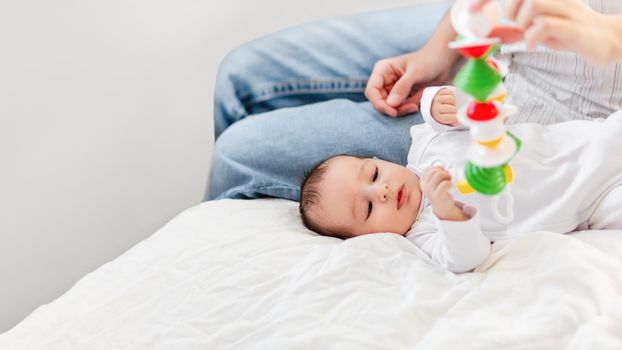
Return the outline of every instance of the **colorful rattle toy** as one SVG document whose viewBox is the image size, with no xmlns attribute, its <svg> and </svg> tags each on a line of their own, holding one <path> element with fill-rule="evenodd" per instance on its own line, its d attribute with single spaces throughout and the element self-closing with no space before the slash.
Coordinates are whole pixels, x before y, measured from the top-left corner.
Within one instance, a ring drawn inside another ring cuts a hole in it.
<svg viewBox="0 0 622 350">
<path fill-rule="evenodd" d="M 457 111 L 458 122 L 470 129 L 470 134 L 473 141 L 468 150 L 466 156 L 468 161 L 464 169 L 464 179 L 458 181 L 456 185 L 459 192 L 465 194 L 476 192 L 493 197 L 493 214 L 499 222 L 508 223 L 513 219 L 513 199 L 508 184 L 512 182 L 512 169 L 509 162 L 520 149 L 521 142 L 518 138 L 507 131 L 504 125 L 508 117 L 516 111 L 515 107 L 504 103 L 506 92 L 499 69 L 495 63 L 488 58 L 498 47 L 499 39 L 488 37 L 492 30 L 501 20 L 501 8 L 496 2 L 489 2 L 480 12 L 472 13 L 467 9 L 469 0 L 458 0 L 452 8 L 451 13 L 452 24 L 458 33 L 458 38 L 448 46 L 458 50 L 468 61 L 455 77 L 454 84 L 457 88 L 472 97 L 472 101 Z M 506 215 L 502 215 L 498 209 L 498 201 L 501 194 L 506 194 Z"/>
</svg>

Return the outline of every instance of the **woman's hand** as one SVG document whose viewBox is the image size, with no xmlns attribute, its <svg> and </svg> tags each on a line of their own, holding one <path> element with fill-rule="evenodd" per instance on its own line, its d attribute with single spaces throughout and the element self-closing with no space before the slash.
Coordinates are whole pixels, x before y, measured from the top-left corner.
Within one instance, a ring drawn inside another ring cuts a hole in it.
<svg viewBox="0 0 622 350">
<path fill-rule="evenodd" d="M 381 60 L 376 63 L 367 84 L 365 94 L 376 110 L 392 117 L 398 117 L 419 111 L 419 103 L 424 89 L 431 85 L 440 85 L 447 80 L 455 59 L 445 54 L 443 58 L 431 50 L 424 48 L 412 53 Z"/>
<path fill-rule="evenodd" d="M 432 100 L 431 109 L 431 115 L 438 123 L 448 125 L 453 127 L 458 125 L 457 117 L 456 100 L 454 94 L 449 88 L 444 88 L 437 92 L 437 93 Z"/>
<path fill-rule="evenodd" d="M 454 64 L 459 60 L 460 56 L 458 52 L 448 48 L 448 43 L 455 39 L 456 33 L 452 26 L 449 14 L 446 14 L 432 36 L 422 48 L 415 52 L 391 58 L 381 60 L 376 63 L 367 84 L 365 95 L 377 111 L 393 117 L 402 116 L 419 111 L 419 103 L 424 89 L 431 85 L 440 85 L 446 82 Z"/>
<path fill-rule="evenodd" d="M 581 0 L 509 0 L 506 9 L 506 17 L 516 22 L 524 31 L 524 38 L 529 48 L 533 49 L 538 43 L 554 49 L 574 51 L 587 61 L 597 65 L 610 63 L 622 58 L 622 18 L 618 16 L 610 16 L 599 13 L 593 10 Z M 472 0 L 471 10 L 476 11 L 490 0 Z"/>
</svg>

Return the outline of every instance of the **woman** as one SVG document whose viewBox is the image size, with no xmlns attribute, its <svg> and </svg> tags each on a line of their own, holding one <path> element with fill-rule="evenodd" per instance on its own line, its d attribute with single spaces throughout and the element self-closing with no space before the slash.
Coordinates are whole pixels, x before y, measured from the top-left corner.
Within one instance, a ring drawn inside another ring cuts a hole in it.
<svg viewBox="0 0 622 350">
<path fill-rule="evenodd" d="M 446 14 L 451 1 L 402 9 L 378 12 L 314 23 L 282 31 L 246 44 L 230 53 L 220 66 L 215 95 L 215 130 L 216 138 L 206 199 L 276 197 L 298 200 L 299 184 L 305 172 L 322 159 L 344 153 L 378 157 L 396 163 L 405 164 L 410 141 L 408 130 L 412 124 L 421 122 L 418 106 L 422 88 L 446 82 L 459 56 L 446 45 L 456 37 Z M 616 63 L 597 68 L 576 54 L 544 48 L 528 52 L 518 45 L 502 47 L 499 57 L 510 67 L 506 79 L 508 101 L 520 107 L 514 122 L 536 122 L 546 124 L 567 120 L 605 117 L 622 107 L 622 64 Z M 622 0 L 588 0 L 586 8 L 598 9 L 608 17 L 622 12 Z"/>
</svg>

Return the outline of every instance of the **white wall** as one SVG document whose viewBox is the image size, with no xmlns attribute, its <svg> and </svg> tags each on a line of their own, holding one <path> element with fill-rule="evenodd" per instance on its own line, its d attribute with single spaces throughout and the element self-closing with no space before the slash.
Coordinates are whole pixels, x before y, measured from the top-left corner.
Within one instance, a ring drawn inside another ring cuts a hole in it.
<svg viewBox="0 0 622 350">
<path fill-rule="evenodd" d="M 311 1 L 263 0 L 194 1 L 190 0 L 2 0 L 0 7 L 0 333 L 10 328 L 38 306 L 57 298 L 82 276 L 115 257 L 149 235 L 182 210 L 199 202 L 204 192 L 212 142 L 212 93 L 217 64 L 228 50 L 251 38 L 291 25 L 324 17 L 430 1 L 422 0 L 317 0 Z"/>
</svg>

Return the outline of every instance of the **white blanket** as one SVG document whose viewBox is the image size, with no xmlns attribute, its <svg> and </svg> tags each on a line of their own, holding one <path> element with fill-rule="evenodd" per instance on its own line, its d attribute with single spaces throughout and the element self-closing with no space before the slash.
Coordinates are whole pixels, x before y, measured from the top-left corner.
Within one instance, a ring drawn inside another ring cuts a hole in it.
<svg viewBox="0 0 622 350">
<path fill-rule="evenodd" d="M 182 213 L 154 235 L 118 258 L 85 277 L 59 299 L 38 309 L 12 330 L 0 336 L 0 349 L 362 349 L 622 349 L 622 231 L 591 232 L 569 235 L 535 232 L 511 242 L 498 242 L 490 259 L 474 273 L 455 275 L 430 265 L 423 254 L 403 237 L 390 234 L 369 235 L 345 241 L 317 236 L 301 226 L 297 212 L 297 203 L 281 200 L 225 201 L 203 203 Z"/>
</svg>

